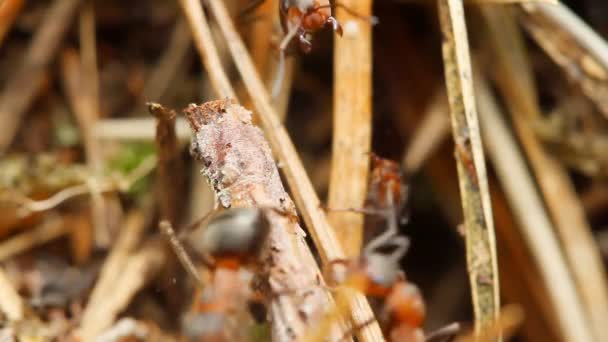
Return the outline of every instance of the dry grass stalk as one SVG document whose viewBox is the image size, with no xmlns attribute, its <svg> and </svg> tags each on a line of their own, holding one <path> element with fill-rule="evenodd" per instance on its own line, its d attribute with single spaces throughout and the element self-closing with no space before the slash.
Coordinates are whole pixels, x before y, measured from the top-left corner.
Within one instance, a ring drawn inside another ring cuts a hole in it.
<svg viewBox="0 0 608 342">
<path fill-rule="evenodd" d="M 223 71 L 223 67 L 219 57 L 218 50 L 214 42 L 210 28 L 208 24 L 201 6 L 200 1 L 192 0 L 180 0 L 180 4 L 191 30 L 193 40 L 196 48 L 201 57 L 202 63 L 208 74 L 210 80 L 217 96 L 221 98 L 231 98 L 236 99 L 236 95 L 227 76 Z"/>
<path fill-rule="evenodd" d="M 115 119 L 105 118 L 96 122 L 93 133 L 96 138 L 101 140 L 148 141 L 154 141 L 156 136 L 155 132 L 155 128 L 157 124 L 156 119 L 147 117 L 139 117 L 135 118 L 125 118 Z M 188 142 L 191 136 L 191 132 L 186 121 L 182 118 L 176 118 L 176 135 L 181 143 Z"/>
<path fill-rule="evenodd" d="M 475 78 L 480 111 L 482 112 L 481 121 L 489 155 L 495 166 L 496 171 L 510 205 L 520 226 L 527 245 L 540 273 L 543 285 L 546 290 L 559 323 L 555 324 L 566 341 L 586 340 L 581 338 L 586 335 L 585 331 L 586 327 L 581 325 L 583 314 L 576 293 L 572 279 L 569 274 L 568 266 L 562 255 L 561 248 L 554 232 L 553 227 L 540 195 L 536 190 L 533 178 L 528 171 L 525 158 L 521 154 L 518 148 L 517 142 L 509 132 L 508 128 L 485 80 Z"/>
<path fill-rule="evenodd" d="M 477 334 L 473 333 L 458 337 L 454 340 L 457 342 L 490 342 L 494 341 L 501 336 L 506 340 L 510 340 L 524 320 L 524 311 L 519 306 L 513 305 L 508 305 L 502 309 L 499 317 L 493 325 L 489 326 L 482 331 L 481 334 Z"/>
<path fill-rule="evenodd" d="M 42 200 L 33 200 L 16 191 L 6 191 L 6 195 L 10 194 L 10 202 L 15 204 L 21 206 L 17 212 L 20 217 L 24 217 L 32 213 L 50 210 L 69 200 L 79 196 L 91 193 L 92 189 L 90 184 L 80 184 L 65 188 L 49 197 Z M 103 192 L 127 191 L 137 181 L 151 172 L 156 166 L 156 156 L 154 155 L 146 158 L 133 170 L 126 176 L 115 179 L 108 179 L 98 183 L 96 191 Z"/>
<path fill-rule="evenodd" d="M 444 39 L 443 53 L 447 92 L 450 105 L 453 135 L 455 144 L 455 151 L 463 209 L 466 244 L 467 263 L 472 294 L 475 319 L 475 332 L 480 333 L 484 326 L 490 325 L 498 319 L 500 306 L 499 299 L 499 288 L 495 234 L 483 152 L 475 102 L 468 42 L 462 0 L 438 0 L 439 14 Z"/>
<path fill-rule="evenodd" d="M 91 320 L 82 323 L 81 330 L 77 331 L 77 335 L 84 341 L 92 341 L 105 330 L 112 326 L 119 313 L 127 307 L 136 293 L 143 288 L 146 283 L 156 275 L 164 263 L 167 256 L 165 248 L 156 241 L 151 241 L 142 247 L 142 248 L 125 259 L 118 276 L 112 284 L 111 288 L 107 289 L 112 291 L 107 293 L 103 301 L 98 304 L 94 315 Z"/>
<path fill-rule="evenodd" d="M 608 118 L 608 66 L 602 64 L 598 58 L 590 51 L 586 47 L 572 32 L 571 26 L 584 25 L 584 29 L 595 33 L 578 19 L 565 21 L 565 18 L 557 22 L 554 17 L 548 15 L 540 9 L 536 10 L 532 7 L 524 7 L 528 11 L 522 11 L 520 18 L 524 26 L 531 36 L 555 63 L 560 66 L 570 81 L 579 86 L 585 96 L 590 99 L 603 114 Z M 566 14 L 569 10 L 563 10 Z M 558 13 L 562 13 L 561 9 Z"/>
<path fill-rule="evenodd" d="M 574 40 L 575 40 L 606 69 L 608 69 L 608 45 L 604 39 L 581 19 L 571 10 L 566 6 L 557 1 L 555 6 L 549 4 L 537 3 L 525 3 L 521 5 L 526 12 L 543 17 L 555 23 L 560 29 L 568 32 Z"/>
<path fill-rule="evenodd" d="M 60 217 L 56 216 L 52 216 L 42 222 L 39 226 L 15 236 L 0 243 L 0 262 L 8 259 L 14 256 L 29 250 L 35 247 L 55 239 L 66 234 L 70 231 L 66 225 L 66 221 Z"/>
<path fill-rule="evenodd" d="M 272 69 L 271 65 L 271 61 L 276 60 L 276 56 L 273 53 L 272 39 L 269 39 L 276 33 L 280 32 L 280 26 L 277 8 L 279 5 L 279 0 L 264 0 L 254 13 L 256 19 L 251 24 L 250 32 L 251 42 L 251 55 L 257 70 L 260 75 L 269 75 L 269 71 Z M 273 78 L 265 80 L 268 82 Z M 279 28 L 278 32 L 275 28 Z"/>
<path fill-rule="evenodd" d="M 314 325 L 329 303 L 329 297 L 319 280 L 321 276 L 312 254 L 303 238 L 305 234 L 297 222 L 295 207 L 283 187 L 269 147 L 260 130 L 251 124 L 251 112 L 227 100 L 207 102 L 201 106 L 192 105 L 185 111 L 195 135 L 193 142 L 193 154 L 205 165 L 202 171 L 213 186 L 221 207 L 246 207 L 277 208 L 266 213 L 271 225 L 268 241 L 262 254 L 262 274 L 267 274 L 271 292 L 269 296 L 273 336 L 274 341 L 296 340 L 308 327 Z"/>
<path fill-rule="evenodd" d="M 4 0 L 0 5 L 0 47 L 3 41 L 13 24 L 17 16 L 20 12 L 23 7 L 24 1 L 22 0 Z"/>
<path fill-rule="evenodd" d="M 94 225 L 95 243 L 101 246 L 107 246 L 110 242 L 110 234 L 108 230 L 106 215 L 106 203 L 103 197 L 100 184 L 95 176 L 99 175 L 102 171 L 103 163 L 101 148 L 98 140 L 93 136 L 93 129 L 98 116 L 98 111 L 93 105 L 98 101 L 94 99 L 93 90 L 86 85 L 88 81 L 91 81 L 91 75 L 84 72 L 84 58 L 79 58 L 78 54 L 72 50 L 68 50 L 63 54 L 62 63 L 64 86 L 67 96 L 80 128 L 82 135 L 88 167 L 94 175 L 87 182 L 90 188 L 91 200 L 91 209 Z"/>
<path fill-rule="evenodd" d="M 97 323 L 97 318 L 99 314 L 103 309 L 106 301 L 113 296 L 117 289 L 116 285 L 119 279 L 124 272 L 126 263 L 132 252 L 140 242 L 142 238 L 146 224 L 144 214 L 140 211 L 133 211 L 126 217 L 124 225 L 120 235 L 114 245 L 111 251 L 105 260 L 98 279 L 93 289 L 86 306 L 81 321 L 81 329 L 83 336 L 93 336 L 97 334 L 101 331 Z"/>
<path fill-rule="evenodd" d="M 343 37 L 334 40 L 334 100 L 332 157 L 328 199 L 328 208 L 362 208 L 366 199 L 369 168 L 369 154 L 371 147 L 372 117 L 372 40 L 370 23 L 355 17 L 342 7 L 337 7 L 336 14 L 344 29 Z M 364 215 L 360 213 L 341 211 L 329 211 L 328 218 L 344 250 L 346 256 L 353 257 L 359 255 L 363 242 Z M 345 0 L 341 4 L 360 15 L 371 16 L 372 1 Z"/>
<path fill-rule="evenodd" d="M 147 79 L 141 95 L 141 99 L 146 102 L 151 101 L 158 102 L 162 102 L 162 96 L 165 94 L 188 55 L 192 44 L 192 40 L 189 27 L 185 19 L 181 16 L 177 21 L 171 35 L 170 42 L 162 56 Z"/>
<path fill-rule="evenodd" d="M 445 92 L 442 91 L 434 96 L 424 117 L 414 132 L 410 144 L 405 151 L 402 160 L 402 166 L 406 174 L 413 174 L 419 171 L 422 166 L 448 136 L 450 132 L 450 121 L 446 109 L 448 106 Z"/>
<path fill-rule="evenodd" d="M 277 156 L 287 179 L 288 183 L 294 194 L 295 201 L 302 212 L 305 220 L 324 263 L 334 260 L 343 258 L 344 254 L 320 206 L 320 202 L 298 156 L 293 144 L 270 102 L 270 98 L 261 80 L 255 70 L 252 60 L 234 27 L 223 2 L 219 1 L 209 1 L 211 9 L 222 32 L 246 86 L 252 98 L 273 151 Z M 370 321 L 373 317 L 373 313 L 365 297 L 357 292 L 352 301 L 352 316 L 355 326 Z M 359 332 L 358 336 L 364 341 L 373 341 L 382 340 L 382 334 L 376 322 L 368 325 Z M 206 68 L 212 79 L 226 78 L 222 69 Z M 197 45 L 208 50 L 201 52 L 202 56 L 216 54 L 216 50 L 201 41 Z M 203 17 L 201 4 L 197 4 L 186 9 L 201 12 L 195 16 L 189 15 L 189 18 Z M 222 93 L 221 88 L 215 88 L 221 95 L 230 95 L 233 91 Z"/>
<path fill-rule="evenodd" d="M 585 335 L 575 334 L 577 328 L 582 333 L 584 326 L 588 328 L 588 324 L 584 320 L 585 316 L 589 317 L 593 331 L 599 340 L 608 339 L 608 327 L 605 323 L 605 319 L 608 315 L 608 288 L 600 255 L 592 235 L 590 226 L 585 216 L 584 210 L 566 170 L 553 158 L 544 151 L 540 142 L 530 127 L 530 121 L 541 117 L 541 110 L 536 98 L 537 92 L 532 79 L 520 33 L 513 18 L 506 13 L 500 13 L 496 9 L 486 8 L 484 12 L 492 35 L 490 39 L 494 44 L 498 62 L 497 75 L 498 86 L 505 96 L 506 103 L 513 119 L 514 126 L 534 172 L 559 238 L 577 288 L 572 289 L 575 293 L 569 295 L 581 297 L 569 304 L 575 307 L 561 307 L 560 317 L 574 310 L 581 310 L 576 319 L 568 319 L 573 331 L 566 335 L 573 341 Z M 502 37 L 511 37 L 508 41 Z M 586 265 L 584 269 L 579 266 Z"/>
<path fill-rule="evenodd" d="M 23 299 L 19 295 L 4 272 L 3 268 L 0 267 L 0 311 L 5 315 L 9 322 L 21 321 L 24 317 L 24 306 Z"/>
<path fill-rule="evenodd" d="M 180 201 L 183 195 L 185 188 L 184 168 L 181 156 L 175 129 L 176 113 L 156 103 L 149 103 L 148 108 L 151 114 L 155 115 L 157 119 L 156 138 L 156 146 L 158 158 L 157 168 L 160 191 L 159 199 L 160 203 L 161 216 L 173 224 L 178 224 Z"/>
<path fill-rule="evenodd" d="M 0 154 L 3 154 L 12 142 L 17 132 L 20 123 L 29 106 L 44 82 L 46 73 L 46 68 L 56 54 L 58 45 L 68 27 L 80 1 L 76 0 L 55 0 L 36 32 L 32 41 L 25 54 L 24 61 L 9 80 L 4 84 L 4 89 L 0 95 L 0 121 L 2 125 L 0 137 Z"/>
</svg>

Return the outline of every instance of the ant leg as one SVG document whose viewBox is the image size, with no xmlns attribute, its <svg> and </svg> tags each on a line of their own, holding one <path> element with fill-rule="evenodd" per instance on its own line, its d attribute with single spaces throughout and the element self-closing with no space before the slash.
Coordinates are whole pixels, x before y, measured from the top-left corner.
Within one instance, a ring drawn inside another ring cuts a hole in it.
<svg viewBox="0 0 608 342">
<path fill-rule="evenodd" d="M 446 325 L 428 334 L 425 338 L 425 342 L 438 341 L 451 341 L 456 335 L 456 334 L 462 330 L 461 324 L 457 322 Z"/>
<path fill-rule="evenodd" d="M 219 210 L 218 208 L 214 208 L 200 218 L 190 224 L 186 227 L 181 229 L 181 230 L 177 236 L 178 240 L 182 240 L 186 238 L 187 234 L 188 235 L 198 227 L 202 225 L 206 225 L 209 221 Z"/>
<path fill-rule="evenodd" d="M 273 83 L 271 94 L 273 100 L 277 98 L 279 94 L 282 87 L 283 80 L 285 76 L 285 58 L 286 58 L 284 50 L 280 50 L 279 61 L 277 68 L 276 75 L 276 77 Z"/>
<path fill-rule="evenodd" d="M 385 216 L 388 214 L 383 210 L 381 210 L 369 208 L 332 208 L 326 207 L 320 206 L 327 211 L 338 212 L 351 212 L 363 214 L 373 216 Z"/>
<path fill-rule="evenodd" d="M 298 36 L 300 48 L 304 53 L 310 53 L 310 52 L 312 49 L 312 44 L 305 36 L 305 32 L 300 32 L 300 35 Z"/>
<path fill-rule="evenodd" d="M 394 260 L 396 262 L 402 258 L 410 247 L 410 241 L 407 237 L 403 236 L 395 236 L 395 237 L 391 239 L 390 244 L 396 246 L 395 250 L 390 254 L 390 258 Z"/>
<path fill-rule="evenodd" d="M 296 35 L 300 31 L 301 27 L 300 24 L 301 18 L 296 25 L 289 29 L 289 30 L 281 42 L 279 48 L 280 52 L 279 59 L 279 63 L 277 69 L 277 74 L 271 91 L 272 99 L 276 99 L 282 87 L 282 83 L 284 78 L 285 72 L 285 66 L 286 50 L 290 43 Z"/>
<path fill-rule="evenodd" d="M 203 282 L 192 260 L 185 250 L 183 246 L 177 237 L 169 221 L 164 220 L 159 223 L 159 228 L 161 232 L 169 242 L 178 259 L 182 265 L 189 274 L 197 283 L 202 288 Z"/>
<path fill-rule="evenodd" d="M 333 31 L 337 33 L 340 37 L 341 36 L 343 35 L 343 31 L 341 26 L 337 20 L 333 17 L 329 17 L 327 20 L 327 23 L 329 23 L 332 25 Z"/>
<path fill-rule="evenodd" d="M 364 255 L 369 255 L 376 249 L 386 245 L 388 243 L 398 234 L 398 224 L 397 219 L 395 214 L 395 210 L 392 192 L 388 190 L 387 195 L 387 201 L 390 205 L 388 210 L 386 212 L 387 227 L 385 231 L 380 235 L 376 237 L 371 241 L 367 245 L 364 249 Z"/>
</svg>

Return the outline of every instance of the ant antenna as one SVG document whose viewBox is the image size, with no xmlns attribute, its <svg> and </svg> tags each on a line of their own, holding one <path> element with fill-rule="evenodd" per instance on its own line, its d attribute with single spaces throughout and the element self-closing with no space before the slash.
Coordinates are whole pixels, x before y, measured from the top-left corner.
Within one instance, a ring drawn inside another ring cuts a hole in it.
<svg viewBox="0 0 608 342">
<path fill-rule="evenodd" d="M 363 15 L 357 12 L 346 5 L 341 3 L 334 3 L 333 7 L 337 8 L 341 8 L 354 17 L 362 20 L 367 21 L 373 26 L 377 25 L 379 22 L 379 18 L 373 15 L 369 16 Z M 329 8 L 333 6 L 331 5 L 324 5 L 316 7 L 317 9 L 324 8 Z"/>
</svg>

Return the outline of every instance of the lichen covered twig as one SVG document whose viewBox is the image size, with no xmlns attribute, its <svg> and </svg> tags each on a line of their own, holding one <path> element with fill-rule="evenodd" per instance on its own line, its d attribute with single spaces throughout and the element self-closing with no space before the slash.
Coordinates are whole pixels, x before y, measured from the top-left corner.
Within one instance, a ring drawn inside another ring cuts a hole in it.
<svg viewBox="0 0 608 342">
<path fill-rule="evenodd" d="M 205 165 L 202 172 L 212 186 L 222 207 L 249 207 L 274 208 L 266 213 L 271 226 L 268 240 L 262 255 L 262 274 L 267 275 L 266 279 L 270 289 L 270 310 L 274 341 L 294 340 L 302 334 L 306 327 L 314 323 L 329 303 L 329 296 L 320 282 L 320 273 L 313 256 L 304 239 L 305 234 L 297 222 L 295 207 L 283 187 L 268 145 L 259 129 L 251 124 L 251 112 L 227 100 L 207 102 L 201 106 L 190 105 L 185 111 L 195 135 L 192 147 L 192 154 Z"/>
</svg>

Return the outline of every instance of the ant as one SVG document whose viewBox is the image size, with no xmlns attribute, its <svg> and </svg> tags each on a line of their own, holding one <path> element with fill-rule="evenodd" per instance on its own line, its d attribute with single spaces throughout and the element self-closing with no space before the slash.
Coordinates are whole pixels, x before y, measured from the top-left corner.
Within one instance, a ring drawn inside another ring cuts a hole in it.
<svg viewBox="0 0 608 342">
<path fill-rule="evenodd" d="M 426 314 L 426 307 L 420 291 L 416 285 L 408 281 L 400 268 L 399 262 L 409 248 L 409 239 L 398 234 L 398 226 L 407 222 L 407 215 L 402 215 L 408 196 L 408 189 L 403 179 L 403 173 L 398 163 L 372 154 L 370 179 L 368 185 L 368 194 L 364 209 L 345 209 L 383 217 L 387 223 L 385 231 L 370 241 L 364 248 L 359 258 L 331 261 L 330 266 L 342 265 L 342 268 L 332 267 L 328 278 L 335 286 L 340 284 L 355 287 L 367 295 L 384 301 L 379 316 L 390 341 L 419 342 L 442 340 L 450 340 L 460 329 L 460 325 L 455 323 L 439 329 L 425 336 L 422 327 Z"/>
<path fill-rule="evenodd" d="M 404 236 L 398 235 L 398 225 L 396 215 L 387 215 L 387 230 L 367 244 L 360 257 L 348 260 L 333 260 L 330 265 L 342 264 L 344 267 L 340 269 L 334 267 L 328 278 L 335 284 L 353 284 L 368 296 L 385 300 L 382 311 L 382 320 L 387 322 L 386 329 L 390 332 L 391 340 L 397 341 L 416 342 L 425 340 L 421 326 L 425 316 L 425 305 L 419 290 L 415 285 L 407 281 L 400 269 L 399 262 L 409 247 L 409 239 Z M 386 197 L 387 202 L 392 204 L 393 191 L 386 191 Z M 392 246 L 393 250 L 389 253 L 382 252 Z"/>
<path fill-rule="evenodd" d="M 312 49 L 312 38 L 314 34 L 328 26 L 331 26 L 332 30 L 342 37 L 343 31 L 341 25 L 335 17 L 332 9 L 336 7 L 341 7 L 352 15 L 359 18 L 363 17 L 345 6 L 330 0 L 279 0 L 279 12 L 281 25 L 285 35 L 279 46 L 279 62 L 277 76 L 274 83 L 272 91 L 272 97 L 276 98 L 281 88 L 281 85 L 284 75 L 286 53 L 288 48 L 296 37 L 300 50 L 305 53 L 309 53 Z M 367 20 L 374 26 L 377 22 L 377 17 L 363 18 Z M 255 8 L 265 0 L 256 0 L 250 8 Z"/>
<path fill-rule="evenodd" d="M 256 265 L 263 244 L 270 230 L 270 225 L 263 209 L 255 208 L 233 208 L 220 211 L 214 210 L 192 226 L 205 224 L 204 229 L 192 231 L 186 230 L 189 236 L 188 245 L 197 254 L 203 256 L 203 263 L 211 270 L 207 285 L 203 287 L 203 280 L 168 221 L 163 221 L 158 225 L 162 233 L 167 237 L 179 260 L 187 271 L 198 282 L 196 300 L 191 311 L 184 319 L 184 329 L 189 336 L 206 341 L 225 341 L 237 339 L 231 335 L 240 329 L 229 329 L 228 325 L 235 322 L 234 315 L 245 312 L 238 303 L 248 302 L 249 309 L 257 308 L 257 303 L 261 302 L 261 296 L 256 296 L 248 286 L 243 286 L 243 281 L 251 280 L 252 272 L 241 272 L 244 268 L 248 270 Z"/>
<path fill-rule="evenodd" d="M 409 188 L 404 180 L 404 172 L 398 163 L 389 159 L 383 158 L 371 152 L 371 171 L 369 176 L 367 196 L 363 208 L 330 208 L 327 210 L 336 211 L 342 211 L 357 212 L 375 217 L 379 217 L 388 223 L 390 219 L 398 220 L 398 223 L 394 223 L 394 235 L 398 229 L 398 224 L 403 225 L 407 223 L 409 214 L 405 211 L 407 202 Z M 372 235 L 377 232 L 375 228 L 381 222 L 368 222 L 366 225 L 375 229 L 366 229 L 365 240 L 369 240 Z"/>
</svg>

